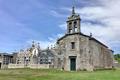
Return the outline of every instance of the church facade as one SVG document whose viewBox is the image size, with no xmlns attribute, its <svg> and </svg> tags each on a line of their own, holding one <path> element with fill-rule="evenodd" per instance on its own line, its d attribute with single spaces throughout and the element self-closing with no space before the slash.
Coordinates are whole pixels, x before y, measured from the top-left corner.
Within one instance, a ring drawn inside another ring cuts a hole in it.
<svg viewBox="0 0 120 80">
<path fill-rule="evenodd" d="M 72 14 L 69 18 L 68 16 L 67 25 L 67 34 L 64 35 L 64 36 L 59 39 L 58 38 L 57 45 L 58 45 L 60 50 L 60 54 L 58 54 L 62 56 L 61 62 L 62 66 L 63 69 L 68 71 L 75 70 L 92 70 L 97 69 L 112 68 L 113 66 L 113 51 L 111 50 L 105 45 L 99 41 L 92 37 L 92 35 L 89 36 L 82 33 L 81 34 L 80 23 L 81 20 L 79 15 L 75 13 L 74 7 L 73 6 Z"/>
<path fill-rule="evenodd" d="M 106 69 L 113 68 L 113 59 L 114 61 L 113 55 L 113 51 L 109 49 L 106 45 L 102 43 L 90 35 L 86 35 L 82 33 L 81 32 L 81 23 L 80 15 L 76 14 L 73 6 L 71 17 L 68 17 L 67 24 L 67 31 L 65 35 L 57 40 L 56 45 L 54 48 L 49 49 L 49 48 L 45 50 L 41 50 L 39 46 L 35 46 L 33 42 L 33 44 L 32 47 L 24 51 L 20 51 L 20 53 L 18 53 L 18 57 L 16 59 L 16 64 L 26 66 L 28 67 L 41 68 L 41 66 L 45 68 L 53 68 L 60 69 L 68 71 L 76 71 L 83 70 L 92 71 L 96 69 Z M 45 66 L 42 66 L 43 65 Z"/>
</svg>

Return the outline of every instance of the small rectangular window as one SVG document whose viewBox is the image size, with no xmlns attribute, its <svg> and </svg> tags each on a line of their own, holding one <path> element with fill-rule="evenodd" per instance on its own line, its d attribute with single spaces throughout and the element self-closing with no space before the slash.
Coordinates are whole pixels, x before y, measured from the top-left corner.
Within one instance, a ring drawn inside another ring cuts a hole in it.
<svg viewBox="0 0 120 80">
<path fill-rule="evenodd" d="M 75 49 L 75 42 L 71 42 L 71 49 Z"/>
</svg>

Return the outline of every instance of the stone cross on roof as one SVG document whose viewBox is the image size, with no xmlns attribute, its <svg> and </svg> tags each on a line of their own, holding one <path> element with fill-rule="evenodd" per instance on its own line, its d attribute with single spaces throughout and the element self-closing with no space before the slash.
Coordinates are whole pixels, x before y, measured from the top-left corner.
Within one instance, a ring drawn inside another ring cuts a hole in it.
<svg viewBox="0 0 120 80">
<path fill-rule="evenodd" d="M 72 15 L 76 14 L 75 13 L 75 0 L 73 0 L 73 4 L 72 11 Z"/>
</svg>

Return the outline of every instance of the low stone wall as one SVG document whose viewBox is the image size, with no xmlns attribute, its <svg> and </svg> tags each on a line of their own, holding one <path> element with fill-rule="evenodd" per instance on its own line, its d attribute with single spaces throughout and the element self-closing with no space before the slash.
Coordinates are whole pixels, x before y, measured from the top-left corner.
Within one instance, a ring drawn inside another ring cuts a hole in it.
<svg viewBox="0 0 120 80">
<path fill-rule="evenodd" d="M 53 66 L 49 64 L 30 64 L 27 66 L 26 66 L 23 64 L 10 64 L 9 63 L 8 68 L 26 68 L 39 69 L 46 69 L 53 68 Z"/>
<path fill-rule="evenodd" d="M 27 67 L 34 69 L 49 69 L 50 67 L 50 65 L 48 64 L 31 64 Z"/>
<path fill-rule="evenodd" d="M 9 63 L 8 68 L 25 68 L 24 64 L 10 64 Z"/>
<path fill-rule="evenodd" d="M 114 63 L 114 65 L 116 68 L 120 68 L 120 63 Z"/>
</svg>

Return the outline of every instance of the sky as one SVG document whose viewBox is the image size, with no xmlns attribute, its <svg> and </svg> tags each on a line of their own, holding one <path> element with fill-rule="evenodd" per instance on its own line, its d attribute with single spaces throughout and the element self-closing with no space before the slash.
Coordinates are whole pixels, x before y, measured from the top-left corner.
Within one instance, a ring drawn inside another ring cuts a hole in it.
<svg viewBox="0 0 120 80">
<path fill-rule="evenodd" d="M 120 0 L 76 0 L 74 3 L 74 0 L 0 0 L 0 52 L 9 52 L 19 51 L 20 49 L 24 49 L 27 47 L 31 46 L 33 40 L 37 43 L 39 42 L 42 49 L 49 47 L 56 42 L 56 40 L 62 36 L 66 33 L 66 23 L 67 17 L 71 15 L 71 11 L 73 4 L 75 4 L 76 12 L 76 13 L 80 14 L 81 20 L 82 18 L 81 25 L 81 32 L 87 35 L 88 35 L 92 32 L 93 37 L 97 39 L 106 45 L 116 53 L 120 53 L 120 9 L 119 11 L 120 5 Z"/>
</svg>

